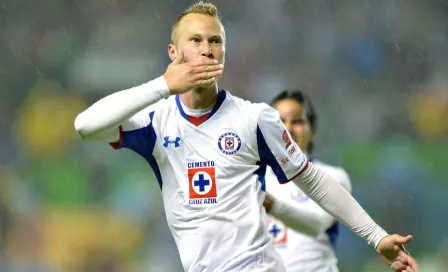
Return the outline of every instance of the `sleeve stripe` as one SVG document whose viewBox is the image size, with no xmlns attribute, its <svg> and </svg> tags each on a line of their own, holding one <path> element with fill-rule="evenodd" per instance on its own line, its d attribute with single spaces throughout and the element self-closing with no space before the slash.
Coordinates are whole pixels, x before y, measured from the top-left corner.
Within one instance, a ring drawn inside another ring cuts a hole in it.
<svg viewBox="0 0 448 272">
<path fill-rule="evenodd" d="M 285 184 L 295 179 L 296 178 L 308 168 L 309 164 L 309 160 L 307 159 L 306 165 L 304 166 L 302 170 L 298 171 L 300 172 L 298 173 L 294 176 L 288 180 L 284 182 L 280 182 L 281 184 Z"/>
<path fill-rule="evenodd" d="M 120 125 L 120 141 L 116 143 L 109 143 L 114 149 L 127 148 L 132 150 L 144 158 L 151 166 L 159 184 L 160 188 L 162 188 L 163 184 L 161 173 L 158 163 L 153 154 L 155 147 L 157 139 L 157 135 L 154 129 L 153 124 L 154 111 L 149 113 L 149 124 L 143 127 L 134 130 L 124 131 Z"/>
<path fill-rule="evenodd" d="M 254 173 L 258 175 L 258 179 L 261 184 L 261 190 L 264 192 L 266 192 L 266 175 L 267 165 L 262 163 L 263 162 L 258 161 L 257 164 L 259 167 Z"/>
<path fill-rule="evenodd" d="M 260 158 L 261 162 L 270 166 L 277 177 L 280 183 L 289 181 L 286 175 L 283 171 L 277 160 L 270 149 L 269 148 L 261 131 L 258 125 L 257 126 L 257 139 L 258 151 Z"/>
</svg>

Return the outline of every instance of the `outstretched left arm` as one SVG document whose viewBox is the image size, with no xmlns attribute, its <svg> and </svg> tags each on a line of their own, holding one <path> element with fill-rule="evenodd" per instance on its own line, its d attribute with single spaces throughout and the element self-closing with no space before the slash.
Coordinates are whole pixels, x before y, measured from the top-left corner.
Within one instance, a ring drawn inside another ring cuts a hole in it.
<svg viewBox="0 0 448 272">
<path fill-rule="evenodd" d="M 294 181 L 301 189 L 306 194 L 336 219 L 344 224 L 359 236 L 365 239 L 367 242 L 375 247 L 378 253 L 388 265 L 396 271 L 403 272 L 401 271 L 417 272 L 418 268 L 415 261 L 404 249 L 402 245 L 411 241 L 411 236 L 405 237 L 397 235 L 389 235 L 378 225 L 373 220 L 351 195 L 334 179 L 310 163 L 308 166 Z"/>
</svg>

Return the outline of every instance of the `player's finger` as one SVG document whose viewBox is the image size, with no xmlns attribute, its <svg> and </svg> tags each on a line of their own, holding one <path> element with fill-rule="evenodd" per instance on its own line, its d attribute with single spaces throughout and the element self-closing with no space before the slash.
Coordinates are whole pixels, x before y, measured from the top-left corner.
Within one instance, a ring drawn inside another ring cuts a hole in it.
<svg viewBox="0 0 448 272">
<path fill-rule="evenodd" d="M 215 59 L 211 59 L 203 57 L 198 60 L 190 62 L 193 67 L 209 65 L 214 65 L 218 64 L 218 61 Z"/>
<path fill-rule="evenodd" d="M 391 264 L 391 268 L 395 271 L 400 272 L 404 270 L 406 270 L 406 268 L 407 266 L 403 263 L 399 261 L 397 261 Z"/>
<path fill-rule="evenodd" d="M 417 269 L 417 264 L 415 260 L 410 256 L 406 254 L 402 253 L 396 259 L 396 260 L 405 264 L 413 269 Z"/>
<path fill-rule="evenodd" d="M 416 272 L 418 271 L 418 267 L 417 269 L 416 264 L 411 264 L 413 263 L 407 261 L 405 262 L 401 262 L 405 265 L 406 269 L 404 269 L 404 271 L 409 272 Z"/>
<path fill-rule="evenodd" d="M 200 86 L 208 86 L 215 82 L 216 78 L 217 77 L 211 77 L 213 78 L 205 79 L 201 79 L 197 81 L 197 84 Z"/>
<path fill-rule="evenodd" d="M 408 265 L 409 266 L 410 266 L 413 272 L 418 272 L 419 270 L 418 265 L 415 259 L 409 256 L 407 261 Z"/>
<path fill-rule="evenodd" d="M 222 74 L 222 70 L 218 70 L 216 71 L 210 72 L 206 72 L 195 75 L 195 80 L 205 80 L 218 76 Z"/>
<path fill-rule="evenodd" d="M 395 238 L 395 242 L 398 244 L 406 244 L 412 241 L 413 238 L 412 235 L 409 235 L 405 237 L 403 236 L 397 235 L 393 238 Z"/>
<path fill-rule="evenodd" d="M 212 72 L 220 70 L 223 70 L 224 65 L 222 64 L 216 65 L 209 65 L 194 67 L 194 73 Z"/>
<path fill-rule="evenodd" d="M 177 55 L 173 62 L 171 63 L 176 64 L 181 64 L 183 61 L 184 57 L 183 50 L 180 48 L 179 47 Z"/>
</svg>

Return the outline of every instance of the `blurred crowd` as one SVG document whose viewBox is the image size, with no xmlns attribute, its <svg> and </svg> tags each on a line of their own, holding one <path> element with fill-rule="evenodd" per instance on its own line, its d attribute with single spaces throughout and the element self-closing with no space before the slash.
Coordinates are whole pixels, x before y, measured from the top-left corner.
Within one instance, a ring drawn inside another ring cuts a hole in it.
<svg viewBox="0 0 448 272">
<path fill-rule="evenodd" d="M 0 9 L 0 191 L 0 271 L 11 272 L 31 271 L 62 272 L 182 271 L 177 250 L 167 226 L 157 182 L 145 161 L 129 151 L 114 151 L 105 144 L 81 143 L 74 133 L 73 124 L 75 115 L 103 96 L 145 82 L 162 74 L 169 63 L 167 52 L 172 23 L 179 13 L 190 5 L 191 1 L 117 0 L 53 0 L 25 1 L 3 0 Z M 415 240 L 408 248 L 426 272 L 448 271 L 448 182 L 448 2 L 440 0 L 412 1 L 350 0 L 260 0 L 232 1 L 216 0 L 227 32 L 227 52 L 225 74 L 219 86 L 243 98 L 258 102 L 268 102 L 282 89 L 302 89 L 310 94 L 319 112 L 318 136 L 315 156 L 325 161 L 345 167 L 352 180 L 355 197 L 381 225 L 391 232 L 414 235 Z M 377 272 L 385 268 L 373 250 L 347 229 L 343 229 L 337 250 L 342 271 Z"/>
</svg>

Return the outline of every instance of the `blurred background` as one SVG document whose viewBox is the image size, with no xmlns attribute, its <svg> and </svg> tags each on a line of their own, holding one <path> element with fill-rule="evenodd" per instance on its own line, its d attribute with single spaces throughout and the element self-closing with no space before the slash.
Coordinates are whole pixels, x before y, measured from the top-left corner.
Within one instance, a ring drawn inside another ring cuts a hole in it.
<svg viewBox="0 0 448 272">
<path fill-rule="evenodd" d="M 73 122 L 76 114 L 107 94 L 139 84 L 161 75 L 169 62 L 167 52 L 172 22 L 191 1 L 119 0 L 1 0 L 0 13 L 0 271 L 13 272 L 31 271 L 64 272 L 181 271 L 178 253 L 166 223 L 159 188 L 150 168 L 143 159 L 130 151 L 115 152 L 105 144 L 81 142 L 74 133 Z M 226 72 L 219 86 L 243 98 L 258 102 L 268 102 L 283 89 L 303 89 L 311 95 L 319 113 L 319 126 L 315 156 L 324 161 L 345 167 L 352 179 L 354 195 L 375 219 L 390 232 L 414 235 L 415 241 L 407 247 L 420 263 L 422 271 L 448 272 L 448 2 L 441 0 L 364 0 L 324 0 L 304 1 L 272 0 L 228 1 L 213 1 L 221 11 L 228 38 Z M 344 228 L 337 249 L 342 272 L 365 272 L 388 271 L 372 249 L 362 240 Z"/>
</svg>

